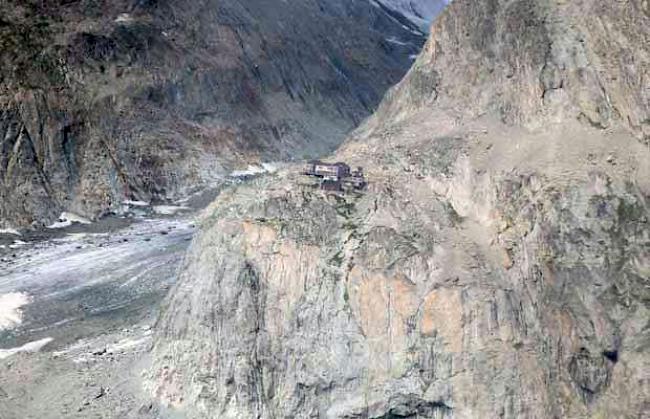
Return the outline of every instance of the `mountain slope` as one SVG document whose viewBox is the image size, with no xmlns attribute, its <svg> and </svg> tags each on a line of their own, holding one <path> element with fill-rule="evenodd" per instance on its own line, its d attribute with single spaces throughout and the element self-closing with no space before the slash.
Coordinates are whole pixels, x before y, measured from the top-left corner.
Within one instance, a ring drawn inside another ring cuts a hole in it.
<svg viewBox="0 0 650 419">
<path fill-rule="evenodd" d="M 401 79 L 425 39 L 395 21 L 394 17 L 362 0 L 273 2 L 263 1 L 119 1 L 105 2 L 71 1 L 50 2 L 0 1 L 0 52 L 3 64 L 0 69 L 0 222 L 21 226 L 46 223 L 65 209 L 93 217 L 115 208 L 124 199 L 164 199 L 181 195 L 217 179 L 235 166 L 263 159 L 284 159 L 324 153 L 339 144 L 345 134 L 373 110 L 387 88 Z"/>
<path fill-rule="evenodd" d="M 209 207 L 158 325 L 151 382 L 152 390 L 162 402 L 187 417 L 465 418 L 644 417 L 650 414 L 647 397 L 650 296 L 650 151 L 647 145 L 647 32 L 650 16 L 646 2 L 455 0 L 433 26 L 429 43 L 406 78 L 389 94 L 376 114 L 331 157 L 365 167 L 370 187 L 363 194 L 327 195 L 296 167 L 227 191 Z"/>
</svg>

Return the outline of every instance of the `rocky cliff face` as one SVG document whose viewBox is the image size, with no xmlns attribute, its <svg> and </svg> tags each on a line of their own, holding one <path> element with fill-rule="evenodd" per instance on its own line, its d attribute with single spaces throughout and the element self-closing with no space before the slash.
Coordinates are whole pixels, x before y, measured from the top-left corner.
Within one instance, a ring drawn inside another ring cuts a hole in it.
<svg viewBox="0 0 650 419">
<path fill-rule="evenodd" d="M 648 78 L 650 59 L 647 46 L 650 42 L 650 33 L 646 30 L 650 12 L 646 0 L 633 0 L 614 4 L 604 1 L 544 1 L 538 2 L 489 0 L 476 3 L 460 2 L 452 6 L 453 12 L 443 14 L 436 23 L 429 41 L 404 83 L 385 102 L 381 117 L 397 119 L 422 106 L 448 107 L 469 118 L 489 112 L 507 123 L 524 124 L 531 128 L 576 118 L 600 128 L 607 128 L 618 122 L 629 126 L 643 142 L 650 142 L 650 85 Z"/>
<path fill-rule="evenodd" d="M 0 139 L 0 223 L 23 226 L 50 220 L 65 209 L 93 217 L 112 208 L 124 199 L 162 199 L 182 194 L 217 178 L 234 166 L 265 159 L 283 159 L 324 153 L 339 144 L 345 134 L 374 109 L 387 88 L 398 81 L 412 63 L 410 56 L 418 52 L 425 38 L 366 0 L 292 1 L 120 1 L 0 1 Z"/>
<path fill-rule="evenodd" d="M 650 269 L 650 152 L 647 145 L 647 56 L 648 2 L 455 1 L 434 25 L 430 42 L 405 80 L 389 96 L 372 119 L 339 149 L 334 158 L 365 167 L 371 185 L 361 194 L 327 195 L 295 168 L 227 191 L 206 211 L 201 233 L 195 238 L 158 327 L 151 387 L 162 402 L 186 417 L 467 418 L 644 417 L 649 415 Z M 549 79 L 549 62 L 558 66 Z M 456 53 L 467 45 L 467 56 Z"/>
</svg>

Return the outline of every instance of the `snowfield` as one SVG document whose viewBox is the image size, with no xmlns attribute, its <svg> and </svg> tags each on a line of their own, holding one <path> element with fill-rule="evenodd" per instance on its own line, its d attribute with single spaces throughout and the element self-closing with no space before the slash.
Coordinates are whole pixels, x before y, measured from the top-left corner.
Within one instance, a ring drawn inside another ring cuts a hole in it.
<svg viewBox="0 0 650 419">
<path fill-rule="evenodd" d="M 46 345 L 53 341 L 53 338 L 46 338 L 36 341 L 30 342 L 19 347 L 8 349 L 0 349 L 0 360 L 22 352 L 32 353 L 40 351 Z"/>
<path fill-rule="evenodd" d="M 11 293 L 0 295 L 0 330 L 5 330 L 10 329 L 20 324 L 22 320 L 22 311 L 19 309 L 29 303 L 30 299 L 28 295 L 24 293 L 17 293 Z"/>
<path fill-rule="evenodd" d="M 58 221 L 54 223 L 46 228 L 53 229 L 59 229 L 68 227 L 75 223 L 84 224 L 91 224 L 91 221 L 83 217 L 73 213 L 69 212 L 63 212 L 59 217 Z"/>
<path fill-rule="evenodd" d="M 373 0 L 381 5 L 402 15 L 417 26 L 423 33 L 428 34 L 431 24 L 434 19 L 448 4 L 450 0 Z"/>
<path fill-rule="evenodd" d="M 78 232 L 40 242 L 30 242 L 0 258 L 0 348 L 10 352 L 5 353 L 29 352 L 33 345 L 23 349 L 23 345 L 50 337 L 54 339 L 54 347 L 60 347 L 85 337 L 101 334 L 105 329 L 126 327 L 151 313 L 175 280 L 176 271 L 193 234 L 193 214 L 175 219 L 152 219 L 138 221 L 125 228 L 104 233 Z M 81 225 L 76 228 L 93 228 Z"/>
</svg>

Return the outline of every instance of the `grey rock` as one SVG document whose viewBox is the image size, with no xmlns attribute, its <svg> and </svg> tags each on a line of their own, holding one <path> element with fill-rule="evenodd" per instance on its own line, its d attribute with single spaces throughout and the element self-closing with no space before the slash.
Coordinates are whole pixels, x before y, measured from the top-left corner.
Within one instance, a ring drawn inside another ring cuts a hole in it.
<svg viewBox="0 0 650 419">
<path fill-rule="evenodd" d="M 332 156 L 365 168 L 370 188 L 361 195 L 332 196 L 319 191 L 295 169 L 226 190 L 207 211 L 158 325 L 150 383 L 153 394 L 164 404 L 188 417 L 261 418 L 281 417 L 368 418 L 421 417 L 442 418 L 538 418 L 647 417 L 650 293 L 650 231 L 646 221 L 650 213 L 650 152 L 643 139 L 648 110 L 643 81 L 649 54 L 647 2 L 456 0 L 434 25 L 431 38 L 410 73 L 386 99 L 377 113 Z M 543 89 L 565 91 L 551 104 Z M 624 64 L 620 54 L 634 50 L 635 64 Z M 606 164 L 607 155 L 617 155 L 617 165 Z"/>
</svg>

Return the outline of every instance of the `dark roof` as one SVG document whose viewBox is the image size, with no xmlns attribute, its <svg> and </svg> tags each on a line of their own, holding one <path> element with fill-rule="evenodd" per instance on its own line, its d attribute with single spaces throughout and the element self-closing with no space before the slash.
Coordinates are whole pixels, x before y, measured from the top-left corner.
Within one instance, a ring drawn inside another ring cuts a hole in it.
<svg viewBox="0 0 650 419">
<path fill-rule="evenodd" d="M 337 191 L 341 190 L 341 182 L 339 181 L 324 180 L 321 184 L 321 189 L 328 190 L 333 190 Z"/>
</svg>

